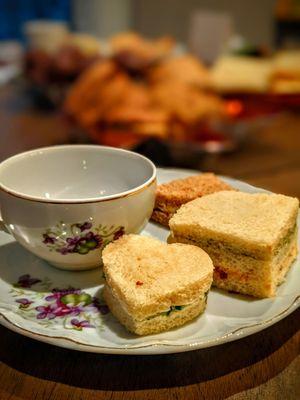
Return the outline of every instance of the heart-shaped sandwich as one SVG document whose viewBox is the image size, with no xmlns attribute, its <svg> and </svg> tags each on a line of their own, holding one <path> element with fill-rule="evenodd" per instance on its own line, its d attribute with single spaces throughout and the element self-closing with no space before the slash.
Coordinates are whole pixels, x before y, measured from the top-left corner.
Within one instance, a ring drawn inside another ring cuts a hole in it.
<svg viewBox="0 0 300 400">
<path fill-rule="evenodd" d="M 165 244 L 153 238 L 136 235 L 124 235 L 123 237 L 107 246 L 102 253 L 103 265 L 106 282 L 104 289 L 104 298 L 115 317 L 130 331 L 139 335 L 146 335 L 161 332 L 184 324 L 197 316 L 205 310 L 207 293 L 211 286 L 213 274 L 213 264 L 208 254 L 196 246 L 181 244 Z"/>
</svg>

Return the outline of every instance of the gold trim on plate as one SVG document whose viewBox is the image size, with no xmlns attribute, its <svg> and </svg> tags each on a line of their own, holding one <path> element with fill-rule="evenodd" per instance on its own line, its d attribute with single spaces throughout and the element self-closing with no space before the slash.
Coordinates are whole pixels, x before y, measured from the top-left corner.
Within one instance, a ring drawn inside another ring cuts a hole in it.
<svg viewBox="0 0 300 400">
<path fill-rule="evenodd" d="M 173 347 L 177 349 L 182 348 L 190 348 L 199 347 L 204 344 L 209 344 L 210 346 L 220 344 L 219 342 L 225 339 L 235 335 L 239 332 L 245 329 L 255 328 L 253 327 L 265 325 L 264 329 L 268 327 L 277 321 L 281 320 L 286 313 L 300 300 L 300 295 L 298 295 L 287 308 L 278 314 L 267 320 L 259 322 L 254 324 L 242 326 L 215 339 L 204 341 L 197 342 L 186 344 L 178 344 L 166 343 L 163 341 L 158 341 L 155 343 L 144 345 L 118 346 L 114 347 L 106 346 L 100 346 L 79 342 L 73 339 L 61 336 L 55 336 L 38 333 L 32 331 L 22 327 L 13 322 L 4 314 L 0 311 L 0 316 L 7 321 L 9 325 L 11 325 L 21 331 L 28 333 L 29 335 L 25 334 L 24 336 L 35 338 L 36 336 L 38 340 L 44 342 L 38 338 L 47 338 L 60 340 L 64 340 L 84 347 L 116 351 L 120 350 L 127 351 L 158 347 Z M 296 305 L 295 310 L 299 307 L 300 303 L 299 301 L 299 305 Z M 242 337 L 248 336 L 248 334 L 241 336 Z M 54 345 L 59 345 L 55 343 Z M 1 324 L 1 317 L 0 322 Z"/>
</svg>

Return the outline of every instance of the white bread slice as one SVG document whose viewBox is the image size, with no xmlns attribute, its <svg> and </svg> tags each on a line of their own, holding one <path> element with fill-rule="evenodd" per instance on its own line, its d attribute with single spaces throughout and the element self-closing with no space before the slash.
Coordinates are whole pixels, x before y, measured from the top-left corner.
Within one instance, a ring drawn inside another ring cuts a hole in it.
<svg viewBox="0 0 300 400">
<path fill-rule="evenodd" d="M 213 285 L 228 290 L 259 297 L 270 297 L 276 295 L 276 288 L 283 280 L 297 254 L 297 229 L 296 222 L 299 203 L 297 199 L 281 195 L 269 194 L 254 194 L 223 191 L 192 201 L 181 208 L 170 221 L 171 234 L 168 240 L 169 243 L 183 243 L 197 245 L 208 253 L 212 259 L 215 267 Z"/>
<path fill-rule="evenodd" d="M 192 201 L 182 206 L 169 222 L 170 228 L 174 236 L 180 236 L 189 237 L 195 240 L 207 238 L 219 241 L 225 245 L 242 249 L 259 258 L 270 259 L 273 255 L 280 242 L 295 224 L 299 206 L 298 199 L 278 194 L 258 193 L 254 194 L 231 191 L 221 191 Z"/>
<path fill-rule="evenodd" d="M 135 235 L 124 235 L 123 237 L 107 246 L 102 253 L 103 268 L 106 279 L 104 298 L 110 307 L 113 314 L 130 330 L 136 333 L 143 332 L 152 333 L 178 326 L 199 314 L 204 308 L 203 301 L 205 293 L 209 290 L 212 282 L 213 266 L 211 259 L 204 251 L 195 246 L 180 244 L 168 245 L 152 238 Z M 162 313 L 166 313 L 174 306 L 184 306 L 182 310 L 177 310 L 170 314 L 172 318 L 165 317 L 164 324 L 159 324 L 160 328 L 156 329 L 153 317 Z M 136 329 L 140 322 L 143 322 L 143 329 Z M 188 306 L 195 305 L 191 312 Z M 179 319 L 179 315 L 186 316 Z"/>
</svg>

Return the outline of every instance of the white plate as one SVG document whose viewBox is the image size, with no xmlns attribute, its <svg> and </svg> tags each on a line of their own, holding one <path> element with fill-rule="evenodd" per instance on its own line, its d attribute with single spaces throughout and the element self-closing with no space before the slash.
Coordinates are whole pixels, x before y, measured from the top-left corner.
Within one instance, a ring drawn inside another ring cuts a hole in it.
<svg viewBox="0 0 300 400">
<path fill-rule="evenodd" d="M 55 269 L 25 250 L 8 235 L 0 232 L 0 323 L 10 329 L 23 335 L 51 344 L 77 350 L 100 353 L 123 354 L 162 354 L 188 351 L 212 346 L 241 338 L 266 328 L 293 312 L 300 305 L 300 279 L 299 256 L 288 273 L 286 282 L 279 287 L 276 298 L 260 300 L 212 289 L 209 294 L 206 312 L 192 322 L 180 328 L 164 333 L 143 337 L 137 337 L 127 332 L 114 318 L 110 313 L 103 315 L 108 310 L 99 303 L 94 303 L 93 296 L 101 299 L 102 271 L 98 269 L 84 272 L 67 272 Z M 159 182 L 165 182 L 173 179 L 185 177 L 196 172 L 173 169 L 158 169 Z M 165 241 L 168 234 L 168 230 L 150 222 L 143 233 Z M 235 187 L 245 192 L 258 192 L 263 190 L 229 178 L 222 178 Z M 80 289 L 76 292 L 67 294 L 60 291 L 54 293 L 50 292 L 55 288 L 65 289 L 70 287 Z M 19 277 L 27 274 L 31 276 L 20 279 Z M 88 323 L 82 321 L 87 321 L 93 327 L 83 326 Z M 35 282 L 33 278 L 40 281 Z"/>
</svg>

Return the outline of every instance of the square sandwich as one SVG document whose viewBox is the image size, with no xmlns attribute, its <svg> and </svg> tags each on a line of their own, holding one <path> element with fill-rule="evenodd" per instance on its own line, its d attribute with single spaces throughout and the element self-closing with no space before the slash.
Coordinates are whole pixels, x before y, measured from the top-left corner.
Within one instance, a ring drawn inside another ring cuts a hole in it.
<svg viewBox="0 0 300 400">
<path fill-rule="evenodd" d="M 213 173 L 203 173 L 203 174 L 192 176 L 182 179 L 174 180 L 168 183 L 161 184 L 157 188 L 155 204 L 154 210 L 152 216 L 153 220 L 163 225 L 168 227 L 169 221 L 180 206 L 199 197 L 219 191 L 224 190 L 232 190 L 232 187 L 220 179 Z"/>
<path fill-rule="evenodd" d="M 283 280 L 297 254 L 297 219 L 299 204 L 298 199 L 282 195 L 261 193 L 253 194 L 230 191 L 222 191 L 192 201 L 180 208 L 170 221 L 171 234 L 168 241 L 197 245 L 209 254 L 214 264 L 214 285 L 227 290 L 259 297 L 270 297 L 276 295 L 276 288 Z"/>
<path fill-rule="evenodd" d="M 209 256 L 202 250 L 195 246 L 180 244 L 168 245 L 153 238 L 136 235 L 126 235 L 105 247 L 103 253 L 103 268 L 106 280 L 103 296 L 113 315 L 130 331 L 139 335 L 145 335 L 162 332 L 181 325 L 193 319 L 205 310 L 207 293 L 211 286 L 213 274 L 213 265 Z"/>
</svg>

